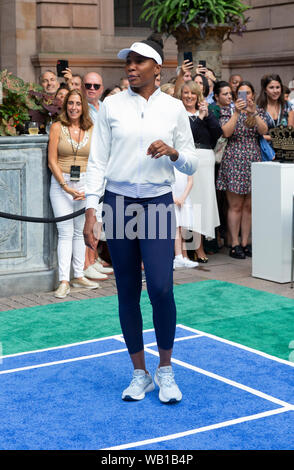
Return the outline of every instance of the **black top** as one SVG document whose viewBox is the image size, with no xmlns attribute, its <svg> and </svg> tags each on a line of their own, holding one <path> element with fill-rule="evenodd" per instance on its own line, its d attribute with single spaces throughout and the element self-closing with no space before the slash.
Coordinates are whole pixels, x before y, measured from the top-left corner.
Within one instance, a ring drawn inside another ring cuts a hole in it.
<svg viewBox="0 0 294 470">
<path fill-rule="evenodd" d="M 217 141 L 223 132 L 218 120 L 213 113 L 214 112 L 209 111 L 208 116 L 201 120 L 198 116 L 193 121 L 193 116 L 189 115 L 189 119 L 192 132 L 195 143 L 209 146 L 213 149 L 215 146 Z"/>
</svg>

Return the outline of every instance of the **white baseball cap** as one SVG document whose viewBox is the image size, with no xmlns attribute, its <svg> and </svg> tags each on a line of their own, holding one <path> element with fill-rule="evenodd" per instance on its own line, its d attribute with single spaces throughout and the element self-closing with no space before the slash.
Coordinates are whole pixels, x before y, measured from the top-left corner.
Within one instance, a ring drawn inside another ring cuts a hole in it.
<svg viewBox="0 0 294 470">
<path fill-rule="evenodd" d="M 143 42 L 136 42 L 132 44 L 130 48 L 126 48 L 119 51 L 117 55 L 118 58 L 122 59 L 126 59 L 129 53 L 133 51 L 145 57 L 154 59 L 157 64 L 162 65 L 162 58 L 158 52 L 151 46 Z"/>
</svg>

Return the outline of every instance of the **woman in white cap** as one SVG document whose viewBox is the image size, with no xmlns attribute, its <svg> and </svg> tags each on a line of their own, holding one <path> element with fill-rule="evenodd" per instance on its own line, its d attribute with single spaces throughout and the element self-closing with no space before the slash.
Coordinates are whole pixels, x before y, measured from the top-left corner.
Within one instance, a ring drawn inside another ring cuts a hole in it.
<svg viewBox="0 0 294 470">
<path fill-rule="evenodd" d="M 174 167 L 186 174 L 193 174 L 197 166 L 197 157 L 187 114 L 182 103 L 163 92 L 155 84 L 156 76 L 160 73 L 163 60 L 162 42 L 152 36 L 145 41 L 136 42 L 128 49 L 120 50 L 118 57 L 126 60 L 125 68 L 130 87 L 126 90 L 105 99 L 104 104 L 94 128 L 87 171 L 86 196 L 86 221 L 84 229 L 85 244 L 95 247 L 93 229 L 96 220 L 95 213 L 106 182 L 103 211 L 105 232 L 117 283 L 120 321 L 124 337 L 134 368 L 132 381 L 122 394 L 123 400 L 140 400 L 145 397 L 145 393 L 154 390 L 155 386 L 145 364 L 140 298 L 142 285 L 141 262 L 144 264 L 148 292 L 153 310 L 153 319 L 160 360 L 155 376 L 155 382 L 160 387 L 159 398 L 164 403 L 173 403 L 181 400 L 182 394 L 175 381 L 171 363 L 171 358 L 176 326 L 176 309 L 173 292 L 173 267 L 175 228 L 174 209 L 171 185 L 174 181 Z"/>
</svg>

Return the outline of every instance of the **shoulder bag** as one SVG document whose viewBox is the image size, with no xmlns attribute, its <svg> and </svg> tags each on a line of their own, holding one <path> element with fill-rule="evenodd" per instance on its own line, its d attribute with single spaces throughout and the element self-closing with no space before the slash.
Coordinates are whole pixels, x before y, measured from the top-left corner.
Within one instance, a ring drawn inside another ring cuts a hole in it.
<svg viewBox="0 0 294 470">
<path fill-rule="evenodd" d="M 214 149 L 216 163 L 220 163 L 222 159 L 224 153 L 228 140 L 228 139 L 222 136 L 218 138 L 218 140 Z"/>
<path fill-rule="evenodd" d="M 270 144 L 263 136 L 259 136 L 259 143 L 261 151 L 262 161 L 272 161 L 275 157 L 275 152 L 273 148 Z"/>
</svg>

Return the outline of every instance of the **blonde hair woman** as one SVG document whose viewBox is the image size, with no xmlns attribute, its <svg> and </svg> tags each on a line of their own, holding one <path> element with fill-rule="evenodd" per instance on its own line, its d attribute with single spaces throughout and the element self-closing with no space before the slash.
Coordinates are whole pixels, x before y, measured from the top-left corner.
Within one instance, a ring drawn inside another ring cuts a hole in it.
<svg viewBox="0 0 294 470">
<path fill-rule="evenodd" d="M 195 239 L 196 245 L 196 257 L 198 262 L 205 263 L 208 261 L 203 246 L 203 237 L 211 238 L 215 238 L 215 228 L 220 224 L 216 196 L 214 171 L 215 161 L 215 156 L 213 150 L 218 139 L 222 134 L 222 130 L 217 119 L 212 112 L 208 110 L 208 104 L 203 95 L 201 89 L 197 83 L 191 81 L 183 84 L 179 90 L 177 97 L 181 99 L 189 116 L 190 124 L 196 148 L 200 149 L 199 156 L 199 165 L 197 173 L 194 176 L 194 183 L 190 194 L 193 206 L 194 226 L 193 231 L 198 235 Z"/>
<path fill-rule="evenodd" d="M 89 116 L 88 105 L 83 93 L 78 90 L 71 90 L 65 98 L 62 110 L 57 122 L 53 123 L 50 130 L 48 153 L 48 164 L 52 174 L 50 190 L 50 199 L 55 217 L 60 217 L 77 211 L 85 207 L 85 194 L 84 189 L 86 170 L 90 148 L 90 144 L 93 125 Z M 56 298 L 64 298 L 70 293 L 70 277 L 71 259 L 73 264 L 74 278 L 72 283 L 73 287 L 82 287 L 90 289 L 98 288 L 98 284 L 85 278 L 83 274 L 85 259 L 85 246 L 83 237 L 84 215 L 57 223 L 58 237 L 58 263 L 60 284 L 55 293 Z"/>
</svg>

